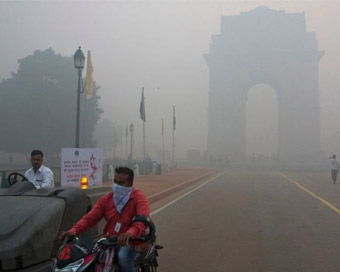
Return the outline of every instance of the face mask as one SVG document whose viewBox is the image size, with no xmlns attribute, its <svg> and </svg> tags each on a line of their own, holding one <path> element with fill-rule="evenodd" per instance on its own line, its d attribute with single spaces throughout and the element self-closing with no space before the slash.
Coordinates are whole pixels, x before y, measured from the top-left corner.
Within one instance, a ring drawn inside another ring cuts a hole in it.
<svg viewBox="0 0 340 272">
<path fill-rule="evenodd" d="M 119 185 L 115 183 L 113 185 L 113 200 L 117 210 L 121 215 L 121 212 L 128 201 L 131 193 L 133 189 L 133 187 L 127 187 Z"/>
</svg>

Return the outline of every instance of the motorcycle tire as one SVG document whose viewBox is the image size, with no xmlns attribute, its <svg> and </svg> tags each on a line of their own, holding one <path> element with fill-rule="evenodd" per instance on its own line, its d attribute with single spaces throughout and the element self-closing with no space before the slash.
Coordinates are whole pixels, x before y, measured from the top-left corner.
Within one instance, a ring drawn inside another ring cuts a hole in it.
<svg viewBox="0 0 340 272">
<path fill-rule="evenodd" d="M 157 271 L 156 267 L 153 266 L 149 264 L 142 264 L 144 265 L 140 265 L 136 270 L 136 272 L 157 272 Z"/>
</svg>

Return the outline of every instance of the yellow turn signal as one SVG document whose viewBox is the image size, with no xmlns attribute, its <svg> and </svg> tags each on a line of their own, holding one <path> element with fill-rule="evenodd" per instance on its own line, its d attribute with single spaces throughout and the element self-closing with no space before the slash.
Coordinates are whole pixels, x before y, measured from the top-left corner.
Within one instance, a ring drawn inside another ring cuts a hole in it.
<svg viewBox="0 0 340 272">
<path fill-rule="evenodd" d="M 88 178 L 86 176 L 82 176 L 81 179 L 80 183 L 81 189 L 88 189 Z"/>
</svg>

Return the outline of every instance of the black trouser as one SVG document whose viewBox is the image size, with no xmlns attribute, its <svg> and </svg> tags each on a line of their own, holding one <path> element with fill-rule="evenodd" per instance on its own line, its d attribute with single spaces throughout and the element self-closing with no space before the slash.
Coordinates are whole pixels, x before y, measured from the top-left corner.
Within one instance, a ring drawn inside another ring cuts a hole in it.
<svg viewBox="0 0 340 272">
<path fill-rule="evenodd" d="M 337 179 L 338 171 L 340 170 L 331 170 L 332 178 L 333 182 L 335 183 Z"/>
</svg>

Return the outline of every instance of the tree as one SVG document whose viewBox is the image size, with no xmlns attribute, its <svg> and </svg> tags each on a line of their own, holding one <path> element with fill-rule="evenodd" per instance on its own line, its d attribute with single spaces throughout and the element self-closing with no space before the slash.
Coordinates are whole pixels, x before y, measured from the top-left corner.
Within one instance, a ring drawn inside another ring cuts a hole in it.
<svg viewBox="0 0 340 272">
<path fill-rule="evenodd" d="M 95 128 L 95 131 L 94 136 L 97 141 L 97 146 L 104 149 L 105 157 L 113 157 L 117 158 L 118 156 L 117 151 L 118 153 L 118 147 L 122 145 L 123 131 L 123 127 L 120 125 L 116 125 L 112 122 L 109 120 L 105 119 L 101 119 Z"/>
<path fill-rule="evenodd" d="M 75 147 L 75 141 L 76 109 L 77 89 L 77 71 L 74 67 L 72 57 L 66 57 L 55 53 L 52 48 L 44 51 L 37 50 L 33 54 L 19 60 L 19 67 L 17 73 L 13 73 L 11 78 L 4 80 L 0 83 L 0 123 L 2 127 L 2 132 L 0 135 L 0 151 L 17 152 L 22 152 L 27 153 L 34 149 L 40 149 L 49 154 L 59 154 L 62 147 Z M 94 145 L 92 134 L 94 127 L 103 111 L 98 107 L 97 103 L 100 97 L 97 94 L 99 88 L 94 82 L 93 97 L 86 102 L 86 110 L 82 109 L 82 114 L 86 113 L 85 123 L 86 131 L 84 129 L 80 138 L 81 145 L 91 146 Z M 82 93 L 82 100 L 86 99 Z M 84 106 L 85 102 L 80 105 Z"/>
</svg>

